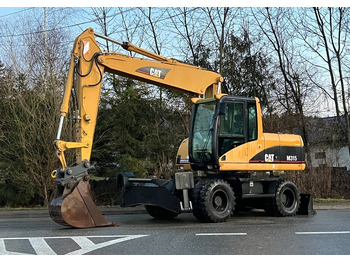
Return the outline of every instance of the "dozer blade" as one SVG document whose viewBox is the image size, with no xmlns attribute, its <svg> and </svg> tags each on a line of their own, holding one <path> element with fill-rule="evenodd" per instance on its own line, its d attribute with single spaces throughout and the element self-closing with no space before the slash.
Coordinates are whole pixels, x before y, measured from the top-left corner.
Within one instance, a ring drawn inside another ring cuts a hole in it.
<svg viewBox="0 0 350 262">
<path fill-rule="evenodd" d="M 49 211 L 51 218 L 57 223 L 61 225 L 74 227 L 77 228 L 90 228 L 95 227 L 114 226 L 118 226 L 121 224 L 117 223 L 108 222 L 105 218 L 99 211 L 91 197 L 88 181 L 79 181 L 78 185 L 73 189 L 73 191 L 65 196 L 60 195 L 51 201 Z"/>
</svg>

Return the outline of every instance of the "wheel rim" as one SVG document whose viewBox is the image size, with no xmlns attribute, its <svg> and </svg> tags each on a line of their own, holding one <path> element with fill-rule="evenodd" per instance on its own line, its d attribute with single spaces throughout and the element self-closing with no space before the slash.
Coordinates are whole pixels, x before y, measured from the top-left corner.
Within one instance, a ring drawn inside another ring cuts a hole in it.
<svg viewBox="0 0 350 262">
<path fill-rule="evenodd" d="M 289 188 L 287 188 L 282 192 L 281 196 L 281 200 L 282 204 L 286 210 L 290 210 L 294 208 L 296 198 L 295 194 L 293 190 Z"/>
<path fill-rule="evenodd" d="M 223 213 L 227 210 L 228 206 L 228 196 L 225 191 L 220 190 L 216 190 L 213 195 L 212 198 L 212 205 L 214 209 L 217 213 Z"/>
</svg>

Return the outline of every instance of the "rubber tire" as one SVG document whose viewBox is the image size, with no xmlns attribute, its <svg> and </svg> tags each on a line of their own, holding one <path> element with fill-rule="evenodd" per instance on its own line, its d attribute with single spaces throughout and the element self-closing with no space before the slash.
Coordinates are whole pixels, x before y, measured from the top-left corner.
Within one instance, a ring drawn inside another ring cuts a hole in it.
<svg viewBox="0 0 350 262">
<path fill-rule="evenodd" d="M 235 196 L 233 191 L 230 185 L 226 181 L 218 179 L 216 180 L 207 179 L 201 181 L 197 183 L 193 191 L 193 214 L 199 221 L 204 222 L 210 222 L 214 223 L 225 222 L 233 213 L 235 205 Z"/>
<path fill-rule="evenodd" d="M 157 219 L 164 220 L 169 220 L 174 218 L 178 216 L 178 214 L 169 210 L 162 208 L 158 206 L 146 205 L 145 208 L 149 215 Z"/>
<path fill-rule="evenodd" d="M 277 216 L 282 216 L 284 217 L 297 215 L 296 214 L 300 206 L 300 193 L 297 187 L 293 182 L 286 180 L 281 180 L 277 185 L 276 194 L 271 206 L 264 209 L 269 214 L 273 214 Z"/>
</svg>

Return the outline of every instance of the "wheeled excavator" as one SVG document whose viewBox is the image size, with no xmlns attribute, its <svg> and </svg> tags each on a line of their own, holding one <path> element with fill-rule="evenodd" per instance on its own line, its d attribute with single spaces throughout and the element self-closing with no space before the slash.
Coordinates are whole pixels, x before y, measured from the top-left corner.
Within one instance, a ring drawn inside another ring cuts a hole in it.
<svg viewBox="0 0 350 262">
<path fill-rule="evenodd" d="M 118 179 L 123 186 L 122 206 L 144 205 L 149 214 L 158 219 L 171 219 L 184 212 L 192 212 L 197 219 L 204 222 L 224 222 L 243 206 L 262 208 L 270 214 L 281 216 L 294 216 L 298 211 L 303 199 L 296 185 L 275 175 L 278 171 L 301 171 L 305 169 L 305 161 L 302 138 L 298 135 L 264 133 L 259 99 L 226 95 L 222 90 L 223 77 L 218 73 L 210 71 L 150 52 L 127 42 L 122 43 L 96 33 L 90 28 L 79 35 L 75 40 L 71 56 L 71 60 L 61 108 L 59 125 L 56 139 L 54 143 L 61 167 L 51 173 L 57 184 L 56 194 L 49 207 L 50 216 L 56 223 L 77 228 L 85 228 L 105 226 L 117 226 L 118 223 L 109 222 L 99 211 L 92 199 L 89 185 L 91 164 L 90 159 L 96 122 L 103 76 L 107 72 L 134 79 L 188 95 L 193 103 L 189 137 L 183 141 L 178 150 L 177 161 L 178 169 L 171 179 L 149 178 L 141 178 L 119 175 Z M 62 141 L 61 136 L 64 120 L 67 114 L 72 93 L 78 103 L 74 111 L 76 120 L 75 127 L 75 141 Z M 121 46 L 126 50 L 147 57 L 143 58 L 120 53 L 102 52 L 97 42 L 96 37 L 110 41 Z M 70 149 L 75 149 L 75 163 L 67 164 L 64 152 Z M 263 176 L 255 175 L 262 172 Z"/>
</svg>

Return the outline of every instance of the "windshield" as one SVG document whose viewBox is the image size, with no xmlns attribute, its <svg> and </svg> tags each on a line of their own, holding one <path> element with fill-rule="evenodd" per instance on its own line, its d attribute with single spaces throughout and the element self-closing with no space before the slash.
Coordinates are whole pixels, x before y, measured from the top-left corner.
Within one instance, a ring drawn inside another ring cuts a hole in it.
<svg viewBox="0 0 350 262">
<path fill-rule="evenodd" d="M 213 117 L 215 112 L 216 100 L 205 103 L 195 104 L 196 107 L 194 119 L 192 131 L 193 132 L 192 137 L 192 153 L 193 161 L 202 163 L 207 162 L 211 159 L 212 153 L 212 139 L 213 121 Z"/>
</svg>

